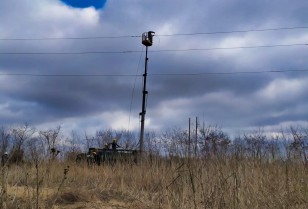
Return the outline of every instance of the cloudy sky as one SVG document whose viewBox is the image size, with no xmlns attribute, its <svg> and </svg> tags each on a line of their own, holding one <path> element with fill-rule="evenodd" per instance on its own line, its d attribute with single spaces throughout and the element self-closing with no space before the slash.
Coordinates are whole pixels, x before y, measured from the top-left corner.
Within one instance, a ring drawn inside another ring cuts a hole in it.
<svg viewBox="0 0 308 209">
<path fill-rule="evenodd" d="M 238 0 L 109 0 L 105 1 L 65 0 L 0 0 L 0 125 L 21 124 L 25 122 L 37 127 L 52 128 L 61 125 L 65 131 L 76 130 L 94 131 L 100 129 L 119 129 L 140 130 L 139 114 L 141 110 L 142 84 L 144 66 L 145 48 L 141 43 L 141 33 L 148 31 L 155 31 L 153 46 L 149 47 L 148 82 L 147 88 L 148 92 L 146 119 L 146 130 L 155 130 L 176 127 L 188 127 L 188 119 L 198 117 L 200 122 L 219 125 L 228 132 L 235 133 L 256 128 L 276 129 L 282 126 L 295 125 L 307 125 L 308 111 L 308 45 L 308 2 L 304 0 L 289 1 L 285 0 L 260 0 L 256 1 Z"/>
</svg>

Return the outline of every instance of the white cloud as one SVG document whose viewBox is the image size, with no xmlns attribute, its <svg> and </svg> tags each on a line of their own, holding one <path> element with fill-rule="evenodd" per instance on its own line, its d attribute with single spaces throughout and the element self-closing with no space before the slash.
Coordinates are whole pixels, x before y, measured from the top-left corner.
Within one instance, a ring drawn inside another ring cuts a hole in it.
<svg viewBox="0 0 308 209">
<path fill-rule="evenodd" d="M 57 0 L 9 0 L 0 2 L 0 38 L 88 37 L 95 36 L 141 35 L 144 31 L 153 30 L 158 34 L 191 33 L 286 27 L 304 25 L 307 18 L 306 0 L 290 5 L 288 1 L 276 2 L 268 2 L 264 0 L 260 2 L 237 0 L 231 3 L 226 0 L 221 2 L 196 0 L 186 1 L 170 0 L 145 1 L 109 0 L 102 11 L 93 8 L 79 9 L 70 7 Z M 148 81 L 149 101 L 146 117 L 146 128 L 151 129 L 182 124 L 186 127 L 188 117 L 205 115 L 206 120 L 231 129 L 235 127 L 243 128 L 258 125 L 280 124 L 286 121 L 300 121 L 308 114 L 304 110 L 307 105 L 307 74 L 298 72 L 297 73 L 255 74 L 184 76 L 164 76 L 158 77 L 150 76 Z M 31 118 L 31 122 L 42 127 L 61 125 L 69 131 L 73 129 L 87 129 L 94 133 L 96 129 L 109 128 L 120 129 L 128 127 L 128 104 L 130 104 L 132 85 L 127 84 L 132 80 L 126 77 L 44 77 L 10 76 L 0 75 L 0 107 L 10 120 L 17 123 L 24 123 L 24 119 Z M 271 48 L 150 53 L 149 65 L 151 73 L 229 72 L 286 69 L 305 69 L 308 63 L 302 47 L 282 48 Z M 125 53 L 121 54 L 53 55 L 8 55 L 0 54 L 0 73 L 67 74 L 128 74 L 135 73 L 138 62 L 141 69 L 144 65 L 144 53 Z M 154 46 L 149 50 L 203 48 L 269 45 L 280 43 L 307 42 L 306 30 L 301 30 L 214 34 L 210 35 L 154 37 Z M 140 50 L 142 46 L 139 38 L 42 41 L 0 41 L 1 47 L 0 52 L 52 52 L 109 51 Z M 140 78 L 136 84 L 136 97 L 131 115 L 130 128 L 136 131 L 139 127 L 139 119 L 141 88 L 142 83 Z M 5 110 L 15 111 L 21 115 L 8 115 Z M 3 124 L 8 119 L 2 119 Z"/>
<path fill-rule="evenodd" d="M 300 96 L 304 93 L 307 86 L 307 79 L 288 79 L 284 78 L 282 79 L 276 79 L 271 82 L 264 88 L 258 92 L 257 93 L 257 97 L 258 97 L 263 100 L 268 100 L 273 101 L 275 100 L 280 102 L 283 101 L 288 101 L 302 98 Z"/>
<path fill-rule="evenodd" d="M 135 131 L 139 129 L 138 122 L 138 118 L 131 116 L 129 123 L 129 113 L 122 111 L 116 111 L 114 112 L 105 112 L 94 115 L 90 115 L 85 117 L 76 117 L 66 118 L 52 122 L 43 123 L 37 126 L 38 129 L 47 129 L 50 127 L 55 127 L 59 125 L 63 128 L 63 130 L 67 132 L 66 134 L 69 134 L 71 130 L 80 130 L 84 131 L 88 133 L 94 133 L 98 130 L 112 129 L 117 130 L 126 130 Z M 149 121 L 146 119 L 146 125 L 149 125 Z"/>
<path fill-rule="evenodd" d="M 2 5 L 3 9 L 7 9 L 12 10 L 14 4 L 18 4 L 18 7 L 15 7 L 15 11 L 8 13 L 4 13 L 8 16 L 6 16 L 0 20 L 1 25 L 0 28 L 8 24 L 11 26 L 1 29 L 1 33 L 2 38 L 20 37 L 22 38 L 27 37 L 31 38 L 42 37 L 56 37 L 56 38 L 68 36 L 72 34 L 79 33 L 79 31 L 90 29 L 94 29 L 99 23 L 99 12 L 92 7 L 82 9 L 69 7 L 59 1 L 49 0 L 34 0 L 21 2 L 12 0 L 10 3 L 7 2 Z"/>
</svg>

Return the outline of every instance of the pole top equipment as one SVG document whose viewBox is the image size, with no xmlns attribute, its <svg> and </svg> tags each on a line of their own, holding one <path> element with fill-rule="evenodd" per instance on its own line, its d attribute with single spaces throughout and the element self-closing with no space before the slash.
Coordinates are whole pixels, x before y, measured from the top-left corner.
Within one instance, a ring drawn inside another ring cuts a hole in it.
<svg viewBox="0 0 308 209">
<path fill-rule="evenodd" d="M 142 35 L 142 44 L 146 46 L 152 46 L 153 42 L 153 37 L 155 33 L 156 32 L 150 31 L 146 32 L 145 31 Z"/>
</svg>

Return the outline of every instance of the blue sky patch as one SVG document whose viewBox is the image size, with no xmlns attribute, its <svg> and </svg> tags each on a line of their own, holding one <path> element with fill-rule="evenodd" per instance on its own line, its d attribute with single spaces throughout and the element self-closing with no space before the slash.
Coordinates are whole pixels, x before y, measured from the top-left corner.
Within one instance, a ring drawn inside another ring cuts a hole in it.
<svg viewBox="0 0 308 209">
<path fill-rule="evenodd" d="M 70 6 L 78 8 L 86 8 L 92 6 L 96 8 L 96 9 L 100 9 L 103 8 L 106 2 L 106 0 L 61 0 L 61 1 Z"/>
</svg>

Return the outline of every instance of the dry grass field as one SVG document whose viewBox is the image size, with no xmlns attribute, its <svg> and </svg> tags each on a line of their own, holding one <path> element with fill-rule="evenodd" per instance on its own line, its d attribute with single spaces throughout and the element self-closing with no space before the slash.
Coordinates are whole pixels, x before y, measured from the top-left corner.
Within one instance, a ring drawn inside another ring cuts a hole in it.
<svg viewBox="0 0 308 209">
<path fill-rule="evenodd" d="M 231 157 L 223 159 L 208 159 L 178 158 L 170 160 L 160 158 L 155 160 L 145 160 L 137 164 L 121 164 L 96 166 L 78 165 L 74 162 L 48 162 L 40 162 L 37 167 L 33 165 L 12 165 L 7 169 L 3 168 L 1 178 L 1 199 L 2 209 L 25 208 L 58 209 L 62 208 L 73 209 L 99 208 L 114 209 L 165 209 L 230 208 L 237 209 L 258 208 L 262 209 L 269 208 L 308 209 L 308 168 L 303 163 L 295 161 L 276 161 L 272 162 L 249 159 L 235 159 Z"/>
</svg>

